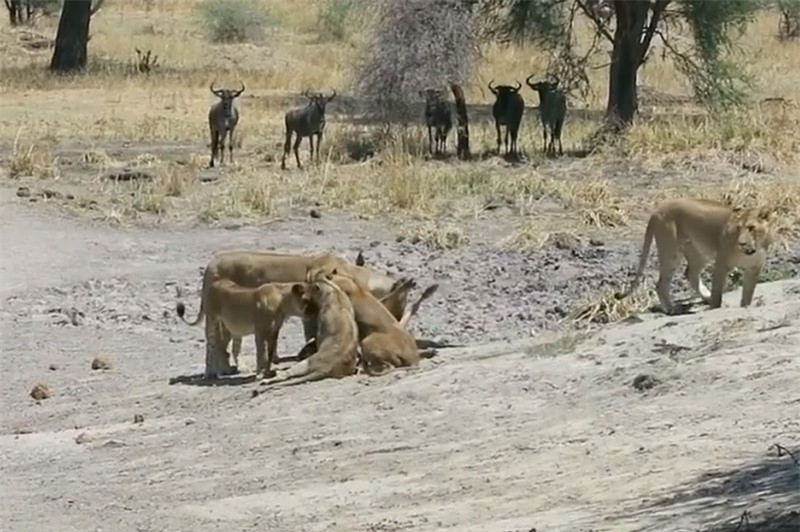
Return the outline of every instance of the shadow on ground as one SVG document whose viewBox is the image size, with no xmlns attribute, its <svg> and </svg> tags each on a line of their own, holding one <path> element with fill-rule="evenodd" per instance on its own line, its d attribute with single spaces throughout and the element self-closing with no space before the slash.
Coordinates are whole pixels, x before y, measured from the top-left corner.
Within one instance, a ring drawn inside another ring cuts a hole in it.
<svg viewBox="0 0 800 532">
<path fill-rule="evenodd" d="M 797 461 L 800 456 L 800 445 L 781 449 L 773 445 L 766 456 L 760 460 L 744 464 L 740 467 L 724 471 L 713 471 L 702 474 L 688 483 L 678 487 L 673 493 L 645 504 L 638 513 L 649 513 L 656 512 L 665 516 L 674 515 L 692 515 L 694 521 L 702 526 L 698 529 L 704 532 L 797 532 L 800 528 L 800 468 Z"/>
</svg>

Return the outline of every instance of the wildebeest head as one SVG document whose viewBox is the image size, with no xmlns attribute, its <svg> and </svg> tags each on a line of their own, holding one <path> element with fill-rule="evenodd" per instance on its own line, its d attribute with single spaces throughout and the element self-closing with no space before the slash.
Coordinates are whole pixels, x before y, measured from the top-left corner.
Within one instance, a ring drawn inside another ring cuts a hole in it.
<svg viewBox="0 0 800 532">
<path fill-rule="evenodd" d="M 493 80 L 491 80 L 488 85 L 489 90 L 496 96 L 498 100 L 507 98 L 509 95 L 517 93 L 522 88 L 522 84 L 517 81 L 517 87 L 506 85 L 502 85 L 492 86 Z"/>
<path fill-rule="evenodd" d="M 537 92 L 541 95 L 543 94 L 555 92 L 558 88 L 559 84 L 559 80 L 557 76 L 553 75 L 548 79 L 532 83 L 531 80 L 534 76 L 532 75 L 526 79 L 526 82 L 531 89 Z"/>
<path fill-rule="evenodd" d="M 336 92 L 335 88 L 330 96 L 326 96 L 321 93 L 309 93 L 308 90 L 304 91 L 303 94 L 309 101 L 310 105 L 314 106 L 321 116 L 325 114 L 326 105 L 336 96 Z"/>
<path fill-rule="evenodd" d="M 428 89 L 420 90 L 418 94 L 425 99 L 426 107 L 431 106 L 446 99 L 445 92 L 443 89 Z"/>
<path fill-rule="evenodd" d="M 241 83 L 241 89 L 237 90 L 225 89 L 214 89 L 214 82 L 212 82 L 210 86 L 210 91 L 220 99 L 226 116 L 229 117 L 232 115 L 232 110 L 233 100 L 243 93 L 245 89 L 245 85 Z"/>
</svg>

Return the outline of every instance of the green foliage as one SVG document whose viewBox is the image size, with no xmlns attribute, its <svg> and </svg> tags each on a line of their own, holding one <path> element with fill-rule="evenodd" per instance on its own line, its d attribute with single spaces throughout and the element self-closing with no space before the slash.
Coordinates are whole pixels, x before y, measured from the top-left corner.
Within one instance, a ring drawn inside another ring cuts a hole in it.
<svg viewBox="0 0 800 532">
<path fill-rule="evenodd" d="M 750 76 L 738 65 L 724 58 L 725 53 L 732 51 L 734 42 L 733 37 L 740 36 L 759 10 L 766 6 L 764 0 L 727 0 L 723 2 L 709 2 L 702 0 L 682 0 L 681 5 L 681 15 L 691 27 L 694 39 L 694 58 L 681 57 L 675 58 L 679 69 L 690 79 L 696 96 L 707 105 L 726 107 L 742 103 L 751 82 Z"/>
<path fill-rule="evenodd" d="M 324 40 L 344 40 L 347 34 L 348 27 L 352 22 L 352 18 L 353 12 L 359 8 L 358 0 L 320 0 L 319 4 L 317 24 L 319 37 Z"/>
<path fill-rule="evenodd" d="M 197 4 L 196 8 L 199 19 L 210 39 L 215 42 L 222 42 L 226 43 L 251 41 L 262 37 L 265 29 L 269 22 L 269 18 L 256 0 L 203 0 Z"/>
</svg>

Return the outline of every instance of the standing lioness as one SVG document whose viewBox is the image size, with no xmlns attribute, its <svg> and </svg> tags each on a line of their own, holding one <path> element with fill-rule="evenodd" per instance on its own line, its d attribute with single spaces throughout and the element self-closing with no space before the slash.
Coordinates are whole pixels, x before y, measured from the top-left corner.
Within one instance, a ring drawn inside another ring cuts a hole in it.
<svg viewBox="0 0 800 532">
<path fill-rule="evenodd" d="M 219 279 L 211 284 L 205 306 L 206 321 L 211 324 L 206 330 L 217 331 L 217 335 L 229 335 L 234 341 L 232 350 L 236 366 L 243 336 L 255 333 L 257 372 L 271 376 L 271 364 L 277 360 L 277 344 L 280 330 L 285 320 L 292 316 L 303 317 L 305 313 L 305 304 L 302 298 L 307 283 L 267 283 L 255 288 L 243 287 L 229 279 Z M 201 312 L 193 322 L 185 320 L 185 306 L 179 302 L 176 309 L 180 318 L 190 326 L 196 325 L 203 316 Z M 227 344 L 228 336 L 212 338 L 213 343 Z M 268 347 L 265 352 L 265 341 Z"/>
<path fill-rule="evenodd" d="M 734 267 L 742 268 L 743 272 L 741 307 L 750 306 L 758 278 L 765 261 L 767 252 L 774 240 L 772 210 L 766 207 L 745 209 L 734 209 L 722 203 L 712 200 L 683 198 L 663 202 L 656 207 L 649 220 L 645 234 L 638 269 L 630 288 L 623 294 L 616 294 L 620 299 L 630 294 L 638 285 L 645 267 L 653 238 L 656 242 L 659 264 L 659 277 L 657 285 L 657 292 L 663 312 L 673 314 L 676 310 L 671 297 L 670 289 L 671 281 L 679 261 L 679 252 L 683 254 L 687 261 L 686 277 L 692 288 L 712 308 L 720 308 L 728 272 Z M 700 279 L 700 274 L 708 263 L 714 260 L 711 293 Z"/>
</svg>

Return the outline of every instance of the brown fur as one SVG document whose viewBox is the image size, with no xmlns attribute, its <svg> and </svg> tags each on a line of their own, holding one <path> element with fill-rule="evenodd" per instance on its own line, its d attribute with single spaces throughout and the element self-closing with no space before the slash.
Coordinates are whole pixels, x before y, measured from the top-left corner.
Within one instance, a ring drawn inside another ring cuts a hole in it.
<svg viewBox="0 0 800 532">
<path fill-rule="evenodd" d="M 426 291 L 422 298 L 398 321 L 385 306 L 353 279 L 335 273 L 326 277 L 336 284 L 350 298 L 355 314 L 362 354 L 362 364 L 365 372 L 371 375 L 383 375 L 393 368 L 414 366 L 418 364 L 421 354 L 413 337 L 406 328 L 410 319 L 423 299 L 429 297 L 436 290 L 436 285 Z"/>
<path fill-rule="evenodd" d="M 305 283 L 266 283 L 256 288 L 243 287 L 230 279 L 218 279 L 212 283 L 205 303 L 206 323 L 212 322 L 211 328 L 219 331 L 221 338 L 214 340 L 225 345 L 230 338 L 234 338 L 233 351 L 234 361 L 237 366 L 242 337 L 255 333 L 257 372 L 271 375 L 271 364 L 277 361 L 277 343 L 280 330 L 285 320 L 290 316 L 304 317 L 305 306 L 302 297 L 306 287 Z M 190 325 L 196 324 L 199 319 L 189 323 L 184 317 L 184 307 L 180 303 L 176 311 L 182 320 Z"/>
<path fill-rule="evenodd" d="M 358 353 L 358 330 L 354 318 L 354 311 L 350 299 L 333 283 L 325 279 L 321 279 L 308 286 L 303 297 L 307 304 L 307 308 L 312 309 L 316 316 L 318 351 L 309 357 L 274 377 L 261 382 L 262 385 L 292 385 L 329 378 L 341 378 L 352 375 L 356 372 Z M 264 391 L 254 390 L 253 398 Z"/>
<path fill-rule="evenodd" d="M 356 266 L 337 256 L 326 252 L 313 255 L 288 254 L 264 251 L 228 251 L 217 254 L 208 264 L 204 272 L 199 313 L 193 325 L 200 322 L 206 311 L 205 306 L 212 283 L 219 279 L 229 279 L 246 288 L 255 288 L 265 283 L 278 282 L 303 282 L 307 271 L 310 267 L 319 268 L 335 268 L 359 279 L 379 297 L 386 295 L 392 288 L 394 280 L 388 276 L 365 267 Z M 215 327 L 211 327 L 207 319 L 206 324 L 206 358 L 205 377 L 209 379 L 232 373 L 226 350 L 232 336 L 225 331 L 220 331 Z M 303 323 L 306 341 L 314 336 L 315 321 L 305 316 Z"/>
<path fill-rule="evenodd" d="M 664 202 L 658 205 L 651 216 L 646 230 L 638 270 L 630 288 L 623 294 L 617 294 L 618 298 L 626 297 L 638 286 L 648 258 L 651 242 L 655 238 L 659 262 L 659 276 L 657 291 L 661 306 L 665 313 L 672 314 L 677 312 L 670 293 L 670 284 L 678 263 L 680 252 L 687 260 L 686 277 L 693 289 L 712 308 L 720 308 L 728 272 L 735 266 L 744 270 L 742 295 L 740 305 L 744 307 L 751 304 L 758 277 L 766 259 L 767 252 L 774 239 L 772 226 L 773 214 L 769 208 L 734 209 L 722 203 L 713 200 L 681 198 Z M 700 274 L 708 263 L 714 260 L 711 292 L 700 280 Z"/>
</svg>

